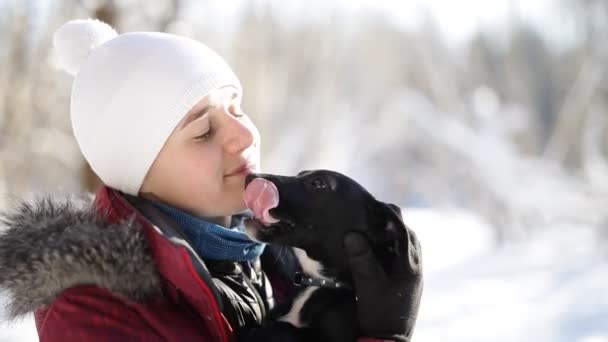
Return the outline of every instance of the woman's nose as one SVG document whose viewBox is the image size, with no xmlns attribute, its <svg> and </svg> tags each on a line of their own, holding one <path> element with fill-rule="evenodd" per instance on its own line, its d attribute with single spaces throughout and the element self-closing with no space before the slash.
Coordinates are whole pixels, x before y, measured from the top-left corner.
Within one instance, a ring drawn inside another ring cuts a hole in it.
<svg viewBox="0 0 608 342">
<path fill-rule="evenodd" d="M 255 129 L 251 125 L 247 125 L 242 119 L 235 117 L 228 112 L 225 117 L 225 124 L 226 126 L 224 142 L 224 148 L 228 154 L 236 154 L 252 145 L 254 141 L 254 133 L 251 129 Z"/>
</svg>

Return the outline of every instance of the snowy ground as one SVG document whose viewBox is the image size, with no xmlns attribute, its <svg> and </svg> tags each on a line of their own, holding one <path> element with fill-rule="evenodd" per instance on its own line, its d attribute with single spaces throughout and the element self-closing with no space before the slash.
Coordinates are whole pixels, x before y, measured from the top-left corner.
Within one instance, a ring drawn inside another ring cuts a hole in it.
<svg viewBox="0 0 608 342">
<path fill-rule="evenodd" d="M 602 253 L 600 241 L 591 227 L 574 225 L 554 226 L 547 230 L 540 229 L 523 242 L 495 249 L 490 227 L 477 216 L 464 211 L 446 210 L 407 209 L 403 212 L 409 226 L 417 232 L 423 248 L 425 275 L 425 288 L 414 340 L 420 342 L 450 341 L 455 342 L 494 341 L 608 342 L 608 253 Z M 37 341 L 32 318 L 28 318 L 12 327 L 0 326 L 0 341 Z"/>
<path fill-rule="evenodd" d="M 27 318 L 19 322 L 8 325 L 0 325 L 0 342 L 23 342 L 38 341 L 38 339 L 34 324 L 33 317 L 29 315 Z"/>
<path fill-rule="evenodd" d="M 549 229 L 539 230 L 523 242 L 509 245 L 499 249 L 493 248 L 488 227 L 476 217 L 463 212 L 431 212 L 424 210 L 410 210 L 405 214 L 410 226 L 417 231 L 422 244 L 426 270 L 426 279 L 419 319 L 415 334 L 415 341 L 422 342 L 447 341 L 457 342 L 494 341 L 608 342 L 608 253 L 603 252 L 602 243 L 591 227 L 571 225 L 553 226 Z"/>
</svg>

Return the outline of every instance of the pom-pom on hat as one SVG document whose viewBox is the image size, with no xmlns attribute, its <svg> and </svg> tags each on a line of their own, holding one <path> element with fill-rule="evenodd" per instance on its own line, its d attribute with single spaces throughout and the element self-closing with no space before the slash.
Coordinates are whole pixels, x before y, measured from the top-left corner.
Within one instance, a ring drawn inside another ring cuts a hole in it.
<svg viewBox="0 0 608 342">
<path fill-rule="evenodd" d="M 63 69 L 75 76 L 71 94 L 70 112 L 73 131 L 81 151 L 93 170 L 106 185 L 132 195 L 137 195 L 147 173 L 170 134 L 186 113 L 203 97 L 213 90 L 226 86 L 233 86 L 241 90 L 240 82 L 229 66 L 220 56 L 200 42 L 183 37 L 159 32 L 133 32 L 118 35 L 109 25 L 97 20 L 70 20 L 55 32 L 53 42 Z"/>
<path fill-rule="evenodd" d="M 53 44 L 57 51 L 62 68 L 73 76 L 75 76 L 80 66 L 92 50 L 106 41 L 112 39 L 118 35 L 116 31 L 107 24 L 97 20 L 73 20 L 66 23 L 55 32 L 53 39 Z"/>
</svg>

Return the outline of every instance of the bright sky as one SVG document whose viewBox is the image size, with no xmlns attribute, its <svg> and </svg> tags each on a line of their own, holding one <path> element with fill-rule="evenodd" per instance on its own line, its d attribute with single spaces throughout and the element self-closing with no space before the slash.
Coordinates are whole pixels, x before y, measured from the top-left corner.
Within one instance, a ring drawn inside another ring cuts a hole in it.
<svg viewBox="0 0 608 342">
<path fill-rule="evenodd" d="M 335 0 L 325 4 L 335 3 L 341 8 L 347 11 L 367 11 L 372 9 L 385 13 L 398 25 L 408 30 L 418 28 L 424 19 L 424 14 L 429 14 L 434 18 L 435 22 L 448 41 L 458 43 L 467 39 L 478 30 L 489 30 L 496 33 L 503 32 L 514 18 L 525 22 L 538 29 L 541 34 L 551 43 L 558 47 L 566 46 L 575 38 L 577 28 L 575 23 L 556 6 L 556 0 L 390 0 Z"/>
<path fill-rule="evenodd" d="M 500 33 L 507 29 L 510 21 L 515 17 L 537 28 L 544 38 L 555 47 L 560 48 L 569 46 L 579 35 L 577 23 L 556 5 L 559 0 L 320 0 L 294 1 L 254 0 L 232 0 L 229 6 L 225 2 L 213 1 L 201 1 L 191 0 L 189 9 L 184 12 L 196 22 L 200 22 L 202 15 L 206 22 L 214 22 L 214 26 L 229 28 L 239 10 L 250 4 L 269 4 L 281 13 L 287 20 L 296 22 L 304 18 L 313 19 L 343 14 L 364 15 L 368 13 L 381 14 L 405 30 L 416 30 L 423 23 L 426 14 L 430 15 L 439 29 L 450 44 L 457 44 L 466 40 L 479 29 L 498 34 L 495 38 L 500 39 Z M 37 2 L 42 12 L 51 0 Z M 213 13 L 213 16 L 204 17 L 205 13 Z"/>
<path fill-rule="evenodd" d="M 430 15 L 450 45 L 465 41 L 479 29 L 498 34 L 497 38 L 509 27 L 510 21 L 516 18 L 529 24 L 537 29 L 545 39 L 555 47 L 560 48 L 567 46 L 577 37 L 577 24 L 555 4 L 559 0 L 334 0 L 284 1 L 280 2 L 271 0 L 236 0 L 229 6 L 215 2 L 196 2 L 197 10 L 189 11 L 195 16 L 210 10 L 215 13 L 219 10 L 223 15 L 215 16 L 218 25 L 226 25 L 227 18 L 236 13 L 247 4 L 269 4 L 279 11 L 287 21 L 296 22 L 304 18 L 313 20 L 343 14 L 363 15 L 374 13 L 383 15 L 405 30 L 416 30 L 424 22 L 425 14 Z"/>
<path fill-rule="evenodd" d="M 449 40 L 460 41 L 469 37 L 478 29 L 502 30 L 508 23 L 510 14 L 515 14 L 522 20 L 528 22 L 554 38 L 548 37 L 549 40 L 555 39 L 562 42 L 571 38 L 576 32 L 576 24 L 555 5 L 560 0 L 318 0 L 296 1 L 254 0 L 232 0 L 229 5 L 224 2 L 191 0 L 189 9 L 184 12 L 200 21 L 202 15 L 205 21 L 215 21 L 219 24 L 229 25 L 227 22 L 244 7 L 251 4 L 268 4 L 283 13 L 287 19 L 307 17 L 321 17 L 337 14 L 363 14 L 373 12 L 384 14 L 389 19 L 405 29 L 415 29 L 423 20 L 425 12 L 430 14 L 435 20 L 439 28 Z M 38 1 L 38 6 L 44 12 L 46 7 L 52 0 Z M 204 17 L 205 13 L 214 13 L 212 17 Z M 130 2 L 130 0 L 119 0 L 125 2 Z M 0 9 L 3 2 L 0 0 Z"/>
</svg>

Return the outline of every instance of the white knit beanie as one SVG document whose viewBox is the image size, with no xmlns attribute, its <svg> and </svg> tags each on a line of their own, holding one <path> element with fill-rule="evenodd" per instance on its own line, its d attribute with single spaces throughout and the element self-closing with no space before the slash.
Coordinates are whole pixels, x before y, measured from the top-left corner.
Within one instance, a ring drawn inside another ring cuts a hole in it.
<svg viewBox="0 0 608 342">
<path fill-rule="evenodd" d="M 200 42 L 174 35 L 157 32 L 135 32 L 118 35 L 110 26 L 98 20 L 70 20 L 55 32 L 53 42 L 63 68 L 75 76 L 72 88 L 70 110 L 73 132 L 82 153 L 94 171 L 106 185 L 132 195 L 137 194 L 149 169 L 169 136 L 185 114 L 209 92 L 224 86 L 241 87 L 239 80 L 224 60 L 218 55 Z"/>
</svg>

